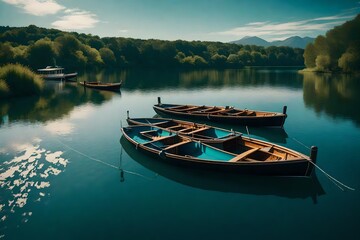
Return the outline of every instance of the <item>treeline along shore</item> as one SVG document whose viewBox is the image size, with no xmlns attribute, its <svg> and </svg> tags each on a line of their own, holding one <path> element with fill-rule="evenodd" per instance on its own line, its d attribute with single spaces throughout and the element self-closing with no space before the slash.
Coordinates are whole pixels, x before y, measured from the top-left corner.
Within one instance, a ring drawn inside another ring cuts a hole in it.
<svg viewBox="0 0 360 240">
<path fill-rule="evenodd" d="M 306 65 L 305 71 L 324 72 L 360 72 L 360 15 L 357 15 L 354 19 L 332 29 L 327 32 L 325 36 L 319 35 L 313 43 L 308 44 L 305 50 L 297 48 L 283 47 L 263 47 L 251 45 L 239 45 L 232 43 L 197 41 L 185 41 L 181 40 L 169 41 L 151 39 L 147 40 L 117 37 L 106 37 L 102 38 L 88 34 L 81 34 L 74 32 L 64 32 L 59 30 L 42 28 L 32 25 L 25 27 L 18 27 L 0 26 L 0 99 L 35 94 L 42 92 L 43 80 L 32 71 L 50 65 L 60 65 L 66 67 L 66 69 L 79 71 L 89 69 L 145 67 L 150 68 L 216 68 L 241 68 L 245 66 L 301 66 Z"/>
<path fill-rule="evenodd" d="M 0 27 L 0 66 L 9 63 L 19 63 L 35 69 L 56 63 L 70 70 L 78 70 L 90 68 L 119 68 L 140 67 L 163 68 L 241 68 L 245 66 L 304 66 L 303 55 L 304 49 L 285 47 L 272 47 L 246 46 L 230 43 L 195 41 L 185 41 L 181 40 L 169 41 L 151 39 L 146 40 L 118 37 L 106 37 L 102 38 L 88 34 L 81 34 L 74 32 L 64 32 L 59 30 L 42 28 L 32 25 L 26 27 Z"/>
<path fill-rule="evenodd" d="M 304 52 L 305 64 L 307 68 L 306 71 L 325 72 L 360 72 L 360 13 L 354 19 L 332 29 L 327 32 L 325 36 L 321 35 L 316 38 L 313 44 L 312 43 L 308 44 Z"/>
</svg>

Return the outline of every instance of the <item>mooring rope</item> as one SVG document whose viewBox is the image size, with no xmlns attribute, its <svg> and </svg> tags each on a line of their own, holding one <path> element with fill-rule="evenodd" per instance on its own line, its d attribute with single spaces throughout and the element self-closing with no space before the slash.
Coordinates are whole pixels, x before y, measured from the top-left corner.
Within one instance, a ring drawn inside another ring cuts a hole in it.
<svg viewBox="0 0 360 240">
<path fill-rule="evenodd" d="M 348 186 L 336 179 L 322 169 L 316 164 L 314 162 L 310 161 L 308 161 L 312 164 L 324 174 L 331 180 L 336 183 L 338 183 L 334 185 L 336 185 L 342 190 L 343 190 L 342 188 L 337 185 L 337 184 L 338 184 L 350 190 L 355 191 L 355 189 Z"/>
<path fill-rule="evenodd" d="M 298 140 L 292 137 L 291 139 L 298 143 L 309 150 L 312 149 Z"/>
<path fill-rule="evenodd" d="M 348 186 L 336 179 L 332 176 L 326 172 L 316 164 L 312 161 L 308 161 L 312 164 L 319 170 L 332 182 L 340 189 L 343 191 L 345 190 L 341 187 L 343 187 L 350 190 L 355 191 L 355 189 Z M 296 142 L 309 150 L 312 149 L 306 145 L 298 140 L 292 137 L 290 138 Z"/>
<path fill-rule="evenodd" d="M 119 170 L 119 167 L 116 166 L 108 163 L 96 158 L 90 156 L 80 151 L 79 151 L 64 143 L 58 139 L 56 139 L 59 143 L 71 150 L 91 160 L 105 165 L 112 168 Z M 156 174 L 153 178 L 142 175 L 138 173 L 133 172 L 121 169 L 121 171 L 122 171 L 126 173 L 141 177 L 148 180 L 154 180 L 158 175 Z"/>
</svg>

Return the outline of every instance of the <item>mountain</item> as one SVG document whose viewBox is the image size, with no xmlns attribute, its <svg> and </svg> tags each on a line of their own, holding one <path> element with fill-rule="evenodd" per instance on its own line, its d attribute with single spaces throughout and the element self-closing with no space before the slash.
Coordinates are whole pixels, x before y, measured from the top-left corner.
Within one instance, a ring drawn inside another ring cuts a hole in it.
<svg viewBox="0 0 360 240">
<path fill-rule="evenodd" d="M 305 49 L 306 45 L 309 43 L 314 41 L 314 38 L 306 37 L 302 38 L 298 36 L 294 36 L 281 41 L 275 41 L 271 42 L 271 45 L 274 46 L 287 46 L 295 48 L 300 48 Z"/>
<path fill-rule="evenodd" d="M 239 40 L 231 42 L 232 43 L 244 45 L 254 45 L 266 47 L 270 46 L 270 43 L 267 41 L 261 38 L 254 36 L 247 36 Z"/>
<path fill-rule="evenodd" d="M 239 40 L 231 42 L 232 43 L 244 45 L 254 45 L 266 47 L 273 46 L 286 46 L 296 48 L 300 48 L 304 49 L 308 43 L 313 42 L 315 38 L 308 37 L 304 37 L 304 38 L 297 36 L 290 37 L 284 40 L 280 40 L 271 42 L 269 42 L 261 38 L 255 36 L 251 37 L 247 36 Z"/>
</svg>

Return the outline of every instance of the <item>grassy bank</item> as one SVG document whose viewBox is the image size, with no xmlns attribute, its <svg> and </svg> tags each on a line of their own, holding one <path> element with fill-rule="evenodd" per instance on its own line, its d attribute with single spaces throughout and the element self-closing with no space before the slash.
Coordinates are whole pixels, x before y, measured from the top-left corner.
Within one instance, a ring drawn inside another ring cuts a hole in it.
<svg viewBox="0 0 360 240">
<path fill-rule="evenodd" d="M 42 91 L 44 83 L 43 79 L 38 75 L 32 71 L 28 68 L 19 64 L 8 64 L 0 68 L 0 99 L 2 99 L 14 97 L 29 96 L 38 94 Z"/>
</svg>

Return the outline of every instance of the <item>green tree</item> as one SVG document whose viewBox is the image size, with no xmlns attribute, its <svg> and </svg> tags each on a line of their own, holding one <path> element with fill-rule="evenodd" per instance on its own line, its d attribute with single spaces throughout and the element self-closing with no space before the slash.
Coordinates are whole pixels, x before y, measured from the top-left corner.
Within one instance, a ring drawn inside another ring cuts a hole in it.
<svg viewBox="0 0 360 240">
<path fill-rule="evenodd" d="M 65 35 L 59 37 L 55 39 L 55 44 L 59 58 L 58 59 L 59 64 L 62 65 L 66 66 L 67 68 L 74 69 L 82 68 L 86 67 L 87 59 L 82 50 L 82 43 L 72 35 L 70 34 L 63 34 Z"/>
<path fill-rule="evenodd" d="M 0 41 L 0 65 L 2 65 L 8 63 L 12 63 L 14 59 L 15 54 L 14 53 L 13 48 L 9 42 L 1 43 Z"/>
<path fill-rule="evenodd" d="M 322 71 L 328 71 L 330 70 L 331 60 L 329 55 L 318 55 L 316 58 L 315 63 L 316 61 L 316 66 L 317 70 Z"/>
<path fill-rule="evenodd" d="M 308 68 L 314 68 L 316 65 L 315 60 L 317 55 L 316 50 L 314 44 L 310 43 L 306 46 L 304 53 L 304 58 L 305 66 Z"/>
<path fill-rule="evenodd" d="M 351 47 L 344 53 L 342 55 L 339 59 L 338 61 L 338 65 L 343 71 L 348 72 L 359 70 L 360 66 L 360 46 L 358 43 L 358 45 Z"/>
<path fill-rule="evenodd" d="M 107 65 L 113 67 L 116 65 L 116 59 L 114 54 L 113 51 L 108 48 L 104 47 L 104 48 L 99 49 L 100 55 L 106 66 Z"/>
<path fill-rule="evenodd" d="M 247 66 L 252 64 L 252 57 L 249 51 L 244 49 L 243 49 L 239 51 L 238 54 L 240 60 L 244 65 L 248 65 Z"/>
<path fill-rule="evenodd" d="M 217 53 L 211 57 L 212 64 L 219 67 L 225 67 L 226 65 L 227 57 L 223 55 L 217 54 Z"/>
<path fill-rule="evenodd" d="M 240 57 L 236 54 L 230 54 L 227 59 L 227 65 L 230 67 L 237 68 L 242 67 L 242 62 L 240 61 Z"/>
<path fill-rule="evenodd" d="M 44 38 L 37 41 L 32 45 L 29 46 L 27 50 L 27 58 L 29 63 L 31 67 L 35 68 L 42 68 L 46 66 L 51 65 L 54 63 L 54 59 L 57 57 L 53 46 L 53 42 L 51 42 L 51 40 L 47 38 Z"/>
</svg>

